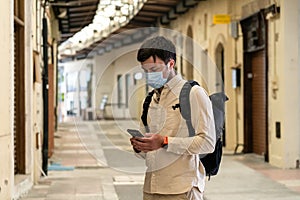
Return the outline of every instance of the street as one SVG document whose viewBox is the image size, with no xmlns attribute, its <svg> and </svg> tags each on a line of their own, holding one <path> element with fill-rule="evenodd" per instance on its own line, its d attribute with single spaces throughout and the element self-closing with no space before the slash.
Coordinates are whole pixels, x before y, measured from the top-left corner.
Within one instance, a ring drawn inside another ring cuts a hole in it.
<svg viewBox="0 0 300 200">
<path fill-rule="evenodd" d="M 48 176 L 41 179 L 38 185 L 33 186 L 33 189 L 21 200 L 103 200 L 101 199 L 113 200 L 117 199 L 124 200 L 138 200 L 142 199 L 143 173 L 145 169 L 144 161 L 137 158 L 133 155 L 129 141 L 130 136 L 125 131 L 127 127 L 136 128 L 137 124 L 135 121 L 108 121 L 80 122 L 75 120 L 69 123 L 61 124 L 56 134 L 55 141 L 55 150 L 54 155 L 50 158 L 49 171 Z M 207 182 L 205 197 L 206 200 L 217 200 L 221 199 L 228 200 L 261 200 L 300 200 L 300 170 L 283 170 L 272 167 L 268 164 L 263 162 L 261 158 L 253 155 L 233 155 L 225 152 L 219 174 Z"/>
</svg>

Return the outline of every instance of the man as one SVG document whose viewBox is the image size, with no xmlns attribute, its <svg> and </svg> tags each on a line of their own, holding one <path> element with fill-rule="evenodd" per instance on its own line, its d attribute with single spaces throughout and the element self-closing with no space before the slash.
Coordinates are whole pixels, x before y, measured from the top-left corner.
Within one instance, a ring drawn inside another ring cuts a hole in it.
<svg viewBox="0 0 300 200">
<path fill-rule="evenodd" d="M 162 36 L 158 36 L 148 40 L 142 45 L 137 54 L 137 60 L 141 63 L 142 67 L 145 72 L 148 85 L 154 88 L 154 94 L 148 110 L 147 120 L 149 129 L 147 133 L 144 127 L 141 128 L 145 135 L 143 138 L 134 137 L 130 139 L 133 147 L 138 156 L 146 160 L 147 170 L 144 183 L 144 200 L 165 200 L 169 199 L 175 200 L 179 199 L 202 200 L 203 196 L 205 181 L 205 170 L 199 159 L 198 154 L 205 154 L 213 152 L 215 141 L 215 131 L 213 114 L 211 102 L 205 90 L 199 86 L 192 87 L 190 94 L 191 116 L 193 126 L 195 130 L 195 136 L 190 138 L 186 122 L 182 117 L 179 109 L 175 105 L 179 105 L 179 94 L 185 82 L 181 77 L 174 69 L 176 62 L 176 53 L 174 44 L 170 41 Z"/>
</svg>

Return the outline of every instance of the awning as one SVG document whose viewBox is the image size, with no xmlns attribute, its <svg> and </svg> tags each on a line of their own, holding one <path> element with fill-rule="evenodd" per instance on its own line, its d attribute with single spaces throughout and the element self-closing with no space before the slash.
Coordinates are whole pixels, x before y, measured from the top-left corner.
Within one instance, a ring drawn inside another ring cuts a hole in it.
<svg viewBox="0 0 300 200">
<path fill-rule="evenodd" d="M 84 58 L 104 53 L 110 51 L 115 48 L 140 41 L 144 37 L 151 33 L 151 29 L 149 29 L 145 32 L 139 32 L 138 28 L 151 27 L 156 27 L 160 23 L 164 25 L 169 24 L 171 20 L 176 19 L 179 15 L 183 14 L 203 0 L 150 0 L 146 1 L 142 1 L 142 6 L 138 12 L 132 17 L 128 23 L 113 30 L 107 35 L 103 36 L 103 34 L 94 38 L 93 42 L 76 51 L 73 55 L 60 55 L 64 58 Z M 59 21 L 59 26 L 61 33 L 61 44 L 69 38 L 89 24 L 92 23 L 99 4 L 99 0 L 56 0 L 51 2 L 51 4 Z M 128 4 L 133 3 L 140 0 L 118 0 Z M 113 3 L 113 0 L 101 0 L 102 4 L 105 1 L 109 3 Z M 113 21 L 113 16 L 109 18 Z"/>
</svg>

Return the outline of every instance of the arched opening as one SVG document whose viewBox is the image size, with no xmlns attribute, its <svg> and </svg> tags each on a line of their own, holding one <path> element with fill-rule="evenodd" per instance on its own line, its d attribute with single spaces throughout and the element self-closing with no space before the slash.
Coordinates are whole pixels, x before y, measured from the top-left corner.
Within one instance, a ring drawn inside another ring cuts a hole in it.
<svg viewBox="0 0 300 200">
<path fill-rule="evenodd" d="M 219 43 L 217 46 L 216 51 L 216 64 L 217 68 L 216 73 L 216 91 L 219 92 L 224 92 L 224 59 L 224 49 L 223 44 Z"/>
<path fill-rule="evenodd" d="M 224 92 L 224 56 L 224 47 L 222 43 L 220 43 L 217 45 L 216 52 L 216 67 L 217 65 L 216 72 L 216 91 L 219 92 Z M 224 123 L 224 126 L 222 138 L 223 146 L 226 146 L 226 128 Z"/>
<path fill-rule="evenodd" d="M 193 51 L 193 35 L 191 26 L 189 26 L 187 32 L 187 36 L 185 44 L 185 54 L 186 52 L 185 60 L 185 64 L 182 71 L 182 75 L 183 75 L 185 79 L 190 80 L 194 79 L 193 78 L 193 58 L 194 60 Z"/>
</svg>

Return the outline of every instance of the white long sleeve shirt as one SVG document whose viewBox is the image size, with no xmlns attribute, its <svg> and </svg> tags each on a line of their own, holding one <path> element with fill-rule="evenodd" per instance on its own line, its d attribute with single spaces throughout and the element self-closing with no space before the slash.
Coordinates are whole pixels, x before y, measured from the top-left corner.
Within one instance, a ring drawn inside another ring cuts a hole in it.
<svg viewBox="0 0 300 200">
<path fill-rule="evenodd" d="M 211 102 L 207 93 L 202 87 L 198 86 L 192 87 L 190 94 L 191 116 L 192 124 L 195 130 L 195 137 L 189 137 L 188 129 L 185 121 L 182 117 L 179 108 L 175 109 L 171 107 L 179 103 L 179 97 L 182 87 L 186 81 L 182 79 L 180 75 L 175 75 L 164 87 L 160 94 L 154 93 L 150 104 L 147 118 L 149 127 L 151 133 L 155 133 L 164 136 L 168 136 L 168 145 L 167 149 L 163 148 L 146 153 L 140 152 L 138 156 L 144 158 L 146 162 L 147 169 L 144 186 L 144 192 L 148 193 L 169 194 L 180 194 L 188 191 L 193 187 L 198 187 L 201 192 L 204 192 L 205 180 L 205 171 L 203 165 L 199 163 L 199 158 L 198 154 L 204 154 L 213 152 L 216 140 L 214 120 Z"/>
</svg>

